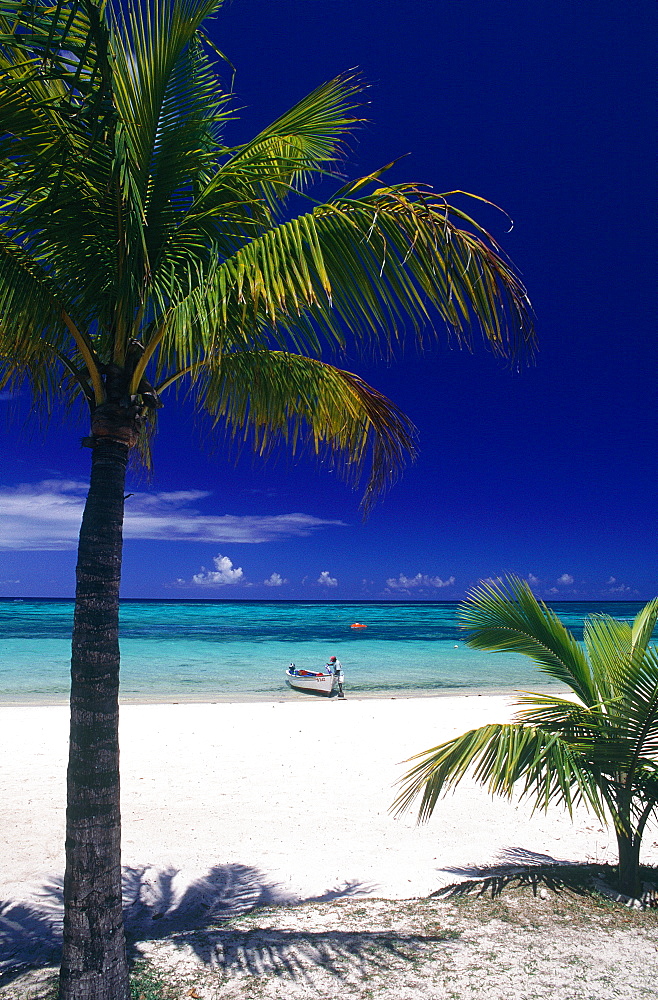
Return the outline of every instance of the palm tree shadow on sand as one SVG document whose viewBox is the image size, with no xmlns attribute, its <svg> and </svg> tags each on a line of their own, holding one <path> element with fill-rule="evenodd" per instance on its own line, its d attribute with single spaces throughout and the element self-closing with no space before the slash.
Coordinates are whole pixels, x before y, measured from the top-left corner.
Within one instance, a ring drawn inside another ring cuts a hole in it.
<svg viewBox="0 0 658 1000">
<path fill-rule="evenodd" d="M 204 877 L 183 883 L 180 871 L 174 868 L 123 867 L 123 891 L 126 935 L 129 954 L 134 958 L 139 941 L 166 937 L 175 932 L 197 931 L 212 923 L 245 913 L 262 906 L 295 903 L 296 899 L 268 881 L 260 872 L 247 866 L 234 864 L 214 867 Z M 63 889 L 61 880 L 54 880 L 42 887 L 38 900 L 31 904 L 11 901 L 0 902 L 0 985 L 10 981 L 28 968 L 58 964 L 62 943 Z M 352 887 L 346 887 L 343 894 L 349 894 Z"/>
<path fill-rule="evenodd" d="M 447 899 L 467 895 L 490 895 L 493 899 L 505 890 L 530 885 L 535 896 L 544 888 L 555 893 L 568 892 L 583 896 L 599 894 L 607 895 L 621 902 L 638 902 L 642 907 L 653 908 L 658 907 L 658 871 L 654 867 L 641 866 L 644 891 L 639 901 L 632 901 L 614 888 L 617 870 L 616 866 L 603 863 L 582 863 L 558 859 L 521 848 L 509 848 L 501 854 L 497 863 L 492 865 L 445 868 L 443 872 L 457 876 L 457 880 L 433 892 L 430 898 Z"/>
<path fill-rule="evenodd" d="M 384 970 L 395 964 L 415 961 L 425 950 L 449 944 L 453 934 L 405 934 L 394 931 L 359 931 L 334 928 L 319 930 L 261 926 L 234 928 L 228 921 L 266 907 L 283 907 L 361 897 L 373 888 L 358 882 L 344 883 L 314 897 L 299 898 L 266 878 L 259 870 L 245 865 L 233 864 L 213 867 L 204 876 L 191 881 L 175 868 L 132 867 L 124 869 L 124 907 L 128 950 L 131 961 L 142 957 L 142 944 L 169 941 L 173 948 L 192 952 L 203 966 L 228 974 L 260 975 L 264 973 L 302 982 L 317 968 L 338 980 Z M 441 869 L 457 877 L 455 882 L 432 893 L 432 897 L 445 899 L 468 894 L 499 896 L 506 889 L 529 884 L 535 894 L 543 889 L 587 895 L 600 891 L 601 882 L 612 881 L 612 867 L 601 864 L 580 864 L 517 848 L 508 848 L 494 865 Z M 0 986 L 10 983 L 29 970 L 58 965 L 62 940 L 62 884 L 54 881 L 44 886 L 38 901 L 30 905 L 20 902 L 0 902 Z M 646 869 L 648 878 L 656 881 L 656 869 Z M 646 905 L 656 906 L 655 893 Z"/>
<path fill-rule="evenodd" d="M 269 881 L 261 872 L 248 866 L 233 864 L 213 867 L 204 877 L 187 882 L 179 870 L 136 867 L 124 869 L 124 910 L 129 957 L 133 960 L 141 957 L 140 943 L 170 939 L 176 948 L 190 949 L 204 965 L 229 972 L 262 973 L 265 969 L 296 980 L 303 979 L 309 968 L 321 966 L 326 973 L 337 977 L 387 967 L 392 961 L 411 960 L 424 948 L 444 939 L 440 936 L 398 934 L 394 932 L 347 932 L 339 928 L 323 931 L 269 928 L 238 930 L 226 925 L 227 921 L 264 907 L 289 906 L 358 897 L 373 890 L 371 886 L 355 882 L 344 883 L 314 897 L 300 898 Z M 29 970 L 57 965 L 61 954 L 63 898 L 61 881 L 45 885 L 37 903 L 0 902 L 0 985 L 8 984 Z"/>
</svg>

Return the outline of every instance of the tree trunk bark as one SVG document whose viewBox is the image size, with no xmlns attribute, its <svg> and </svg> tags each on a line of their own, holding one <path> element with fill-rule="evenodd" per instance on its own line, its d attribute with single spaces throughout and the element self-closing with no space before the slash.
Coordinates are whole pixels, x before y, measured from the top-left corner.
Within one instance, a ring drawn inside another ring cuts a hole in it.
<svg viewBox="0 0 658 1000">
<path fill-rule="evenodd" d="M 122 913 L 121 845 L 118 726 L 119 656 L 118 623 L 125 479 L 129 445 L 109 437 L 96 440 L 92 455 L 91 481 L 80 532 L 71 669 L 71 724 L 67 782 L 66 867 L 64 886 L 64 935 L 59 997 L 63 1000 L 129 1000 L 130 991 Z"/>
<path fill-rule="evenodd" d="M 639 898 L 641 894 L 641 885 L 639 867 L 640 846 L 641 842 L 640 837 L 616 831 L 619 859 L 618 887 L 620 892 L 633 898 Z"/>
</svg>

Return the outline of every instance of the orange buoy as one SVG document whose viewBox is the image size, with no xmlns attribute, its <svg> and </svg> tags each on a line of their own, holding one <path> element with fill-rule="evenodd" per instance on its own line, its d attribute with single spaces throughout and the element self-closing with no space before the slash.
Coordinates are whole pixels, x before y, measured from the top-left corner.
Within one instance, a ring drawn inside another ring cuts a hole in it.
<svg viewBox="0 0 658 1000">
<path fill-rule="evenodd" d="M 354 629 L 357 628 L 367 628 L 367 625 L 358 622 L 354 623 L 350 626 L 350 627 Z"/>
</svg>

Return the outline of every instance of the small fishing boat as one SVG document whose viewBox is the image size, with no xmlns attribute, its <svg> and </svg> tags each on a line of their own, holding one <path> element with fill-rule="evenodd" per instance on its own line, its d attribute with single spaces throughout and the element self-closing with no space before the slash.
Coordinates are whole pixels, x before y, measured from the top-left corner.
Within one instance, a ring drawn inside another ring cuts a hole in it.
<svg viewBox="0 0 658 1000">
<path fill-rule="evenodd" d="M 325 695 L 331 695 L 336 681 L 336 673 L 314 672 L 296 668 L 292 662 L 286 672 L 286 679 L 289 685 L 293 688 L 307 692 Z"/>
</svg>

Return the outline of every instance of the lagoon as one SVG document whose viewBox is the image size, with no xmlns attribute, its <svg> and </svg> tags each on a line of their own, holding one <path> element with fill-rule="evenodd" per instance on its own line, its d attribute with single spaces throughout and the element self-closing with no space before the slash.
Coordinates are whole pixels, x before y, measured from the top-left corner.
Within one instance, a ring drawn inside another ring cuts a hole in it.
<svg viewBox="0 0 658 1000">
<path fill-rule="evenodd" d="M 291 661 L 306 669 L 318 669 L 333 654 L 344 663 L 347 695 L 362 697 L 408 697 L 507 692 L 517 688 L 545 688 L 552 681 L 537 671 L 526 657 L 511 653 L 483 653 L 466 647 L 458 627 L 456 602 L 183 601 L 129 600 L 121 601 L 122 703 L 141 702 L 288 700 L 309 697 L 286 689 L 283 672 Z M 0 600 L 0 704 L 55 704 L 67 702 L 73 601 L 50 599 Z M 562 602 L 551 605 L 563 621 L 580 638 L 584 616 L 604 613 L 630 621 L 643 604 L 639 602 Z M 367 625 L 366 629 L 351 629 L 354 621 Z"/>
</svg>

